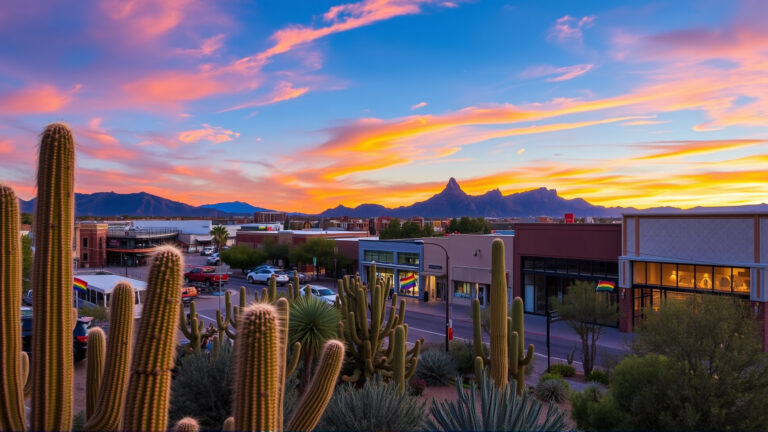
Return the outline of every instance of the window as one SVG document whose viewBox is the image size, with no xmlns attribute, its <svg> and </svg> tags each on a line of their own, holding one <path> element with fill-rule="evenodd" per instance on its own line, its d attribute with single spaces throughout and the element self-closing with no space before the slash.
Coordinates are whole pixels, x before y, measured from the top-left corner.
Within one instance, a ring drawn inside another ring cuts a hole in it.
<svg viewBox="0 0 768 432">
<path fill-rule="evenodd" d="M 714 274 L 715 278 L 713 282 L 715 291 L 726 292 L 731 292 L 731 270 L 733 270 L 729 267 L 714 267 Z"/>
<path fill-rule="evenodd" d="M 646 284 L 646 262 L 633 262 L 633 284 Z"/>
<path fill-rule="evenodd" d="M 461 298 L 467 298 L 468 299 L 472 297 L 472 284 L 466 282 L 454 281 L 455 288 L 454 289 L 454 296 Z"/>
<path fill-rule="evenodd" d="M 88 261 L 88 253 L 83 253 L 83 261 L 86 262 Z"/>
<path fill-rule="evenodd" d="M 662 272 L 661 285 L 668 287 L 677 287 L 677 272 L 675 264 L 671 264 L 664 263 L 662 266 Z"/>
<path fill-rule="evenodd" d="M 657 285 L 655 286 L 661 285 L 661 278 L 660 280 L 661 272 L 661 264 L 657 263 L 649 262 L 647 265 L 647 279 L 646 283 L 649 285 Z"/>
<path fill-rule="evenodd" d="M 733 268 L 733 289 L 735 293 L 744 294 L 744 293 L 749 294 L 750 290 L 750 269 L 746 268 Z"/>
<path fill-rule="evenodd" d="M 387 263 L 391 264 L 394 263 L 394 252 L 379 251 L 373 250 L 364 250 L 364 261 L 368 261 L 380 263 Z"/>
<path fill-rule="evenodd" d="M 689 265 L 679 264 L 677 270 L 677 275 L 678 287 L 683 288 L 694 288 L 694 265 Z"/>
<path fill-rule="evenodd" d="M 713 272 L 713 268 L 710 266 L 701 266 L 697 265 L 695 268 L 696 280 L 696 289 L 705 290 L 712 290 L 713 288 L 712 278 Z"/>
<path fill-rule="evenodd" d="M 83 248 L 87 248 L 88 246 L 88 238 L 83 238 L 82 241 L 82 246 Z"/>
<path fill-rule="evenodd" d="M 592 263 L 588 261 L 581 261 L 579 265 L 579 273 L 582 275 L 591 275 L 592 267 L 591 265 Z"/>
<path fill-rule="evenodd" d="M 398 264 L 403 265 L 419 266 L 419 253 L 413 253 L 399 252 L 398 255 Z"/>
<path fill-rule="evenodd" d="M 619 270 L 618 262 L 608 262 L 607 264 L 606 275 L 607 277 L 611 277 L 618 278 Z"/>
<path fill-rule="evenodd" d="M 602 262 L 594 262 L 593 265 L 593 272 L 594 276 L 605 276 L 606 270 L 606 263 Z"/>
<path fill-rule="evenodd" d="M 399 271 L 398 274 L 399 281 L 398 282 L 398 294 L 402 295 L 411 296 L 418 296 L 419 292 L 419 277 L 418 273 L 414 272 L 404 271 Z"/>
</svg>

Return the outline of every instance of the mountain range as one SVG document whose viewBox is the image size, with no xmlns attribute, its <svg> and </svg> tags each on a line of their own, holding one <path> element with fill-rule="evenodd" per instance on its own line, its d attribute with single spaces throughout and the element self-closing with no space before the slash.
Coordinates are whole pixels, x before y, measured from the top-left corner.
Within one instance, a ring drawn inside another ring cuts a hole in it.
<svg viewBox="0 0 768 432">
<path fill-rule="evenodd" d="M 317 217 L 342 217 L 367 218 L 381 216 L 389 216 L 403 218 L 418 216 L 429 218 L 442 218 L 468 216 L 475 217 L 513 217 L 546 216 L 561 217 L 566 213 L 573 213 L 578 217 L 590 216 L 597 217 L 618 217 L 623 213 L 634 212 L 673 213 L 695 211 L 722 212 L 734 211 L 749 212 L 757 211 L 768 212 L 768 204 L 763 204 L 732 207 L 699 207 L 687 210 L 670 207 L 662 207 L 640 210 L 630 207 L 608 207 L 593 205 L 580 198 L 568 199 L 560 197 L 554 189 L 540 188 L 504 196 L 497 188 L 480 195 L 468 195 L 461 188 L 455 179 L 451 178 L 442 191 L 426 200 L 407 206 L 388 208 L 378 204 L 363 204 L 353 208 L 340 205 L 322 212 Z M 124 194 L 112 192 L 101 192 L 90 194 L 75 194 L 75 216 L 98 216 L 107 217 L 127 215 L 145 217 L 218 217 L 236 215 L 251 215 L 255 212 L 270 210 L 239 201 L 208 204 L 196 207 L 143 192 Z M 19 200 L 21 211 L 30 213 L 34 211 L 35 199 L 29 201 Z"/>
</svg>

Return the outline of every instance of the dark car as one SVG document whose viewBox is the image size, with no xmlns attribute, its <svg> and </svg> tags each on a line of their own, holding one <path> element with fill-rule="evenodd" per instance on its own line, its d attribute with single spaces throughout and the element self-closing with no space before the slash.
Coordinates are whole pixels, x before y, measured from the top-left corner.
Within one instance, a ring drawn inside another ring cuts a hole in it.
<svg viewBox="0 0 768 432">
<path fill-rule="evenodd" d="M 92 317 L 79 317 L 73 330 L 73 356 L 75 363 L 86 358 L 88 338 L 87 333 L 92 321 Z M 22 338 L 22 350 L 31 355 L 32 323 L 32 308 L 28 307 L 21 307 L 21 314 Z"/>
</svg>

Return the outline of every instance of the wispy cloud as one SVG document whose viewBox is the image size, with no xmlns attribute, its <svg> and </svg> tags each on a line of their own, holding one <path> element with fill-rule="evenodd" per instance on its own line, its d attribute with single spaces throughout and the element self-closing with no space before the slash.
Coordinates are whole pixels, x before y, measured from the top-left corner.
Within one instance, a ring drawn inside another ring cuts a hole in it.
<svg viewBox="0 0 768 432">
<path fill-rule="evenodd" d="M 81 86 L 77 85 L 67 91 L 50 84 L 45 84 L 41 85 L 32 85 L 5 93 L 0 93 L 0 114 L 13 115 L 46 113 L 55 112 L 60 110 L 72 102 L 76 93 L 80 90 Z"/>
<path fill-rule="evenodd" d="M 579 18 L 566 15 L 564 17 L 558 18 L 548 34 L 548 39 L 554 41 L 558 42 L 575 41 L 581 44 L 583 40 L 583 29 L 592 27 L 595 20 L 595 15 L 585 16 Z"/>
<path fill-rule="evenodd" d="M 594 64 L 580 64 L 576 65 L 563 67 L 557 67 L 546 65 L 537 66 L 528 68 L 521 73 L 520 77 L 525 78 L 550 77 L 545 80 L 551 82 L 558 82 L 570 80 L 580 76 L 588 72 L 593 68 Z"/>
<path fill-rule="evenodd" d="M 217 51 L 224 46 L 225 34 L 219 34 L 203 40 L 199 48 L 191 49 L 182 49 L 178 50 L 179 54 L 195 57 L 200 57 L 212 55 Z"/>
<path fill-rule="evenodd" d="M 764 145 L 768 144 L 768 140 L 748 139 L 737 139 L 735 140 L 713 140 L 679 141 L 673 142 L 667 141 L 639 144 L 634 145 L 635 148 L 645 149 L 654 151 L 651 154 L 638 157 L 641 160 L 669 158 L 676 158 L 694 155 L 699 155 L 737 149 L 759 145 Z"/>
<path fill-rule="evenodd" d="M 226 112 L 248 108 L 267 105 L 276 103 L 300 97 L 309 91 L 310 87 L 294 88 L 291 82 L 280 82 L 270 94 L 266 97 L 261 98 L 220 111 L 221 112 Z"/>
<path fill-rule="evenodd" d="M 188 143 L 193 143 L 201 141 L 207 141 L 213 144 L 219 144 L 225 142 L 231 141 L 239 137 L 240 133 L 225 129 L 218 126 L 212 126 L 208 124 L 203 124 L 201 129 L 190 130 L 179 133 L 178 138 L 181 142 Z"/>
<path fill-rule="evenodd" d="M 411 111 L 412 110 L 418 109 L 424 107 L 428 105 L 427 102 L 424 102 L 422 101 L 410 107 Z"/>
</svg>

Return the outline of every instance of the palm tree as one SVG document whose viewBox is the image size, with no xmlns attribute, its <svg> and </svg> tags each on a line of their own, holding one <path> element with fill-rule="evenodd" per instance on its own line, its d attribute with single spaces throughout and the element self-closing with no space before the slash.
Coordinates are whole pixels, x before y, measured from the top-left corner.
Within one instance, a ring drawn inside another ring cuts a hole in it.
<svg viewBox="0 0 768 432">
<path fill-rule="evenodd" d="M 328 340 L 333 339 L 337 336 L 337 328 L 340 317 L 338 310 L 335 306 L 313 296 L 302 295 L 291 303 L 290 308 L 289 335 L 290 344 L 301 342 L 301 354 L 304 358 L 304 364 L 302 380 L 302 385 L 305 389 L 311 373 L 312 362 L 320 353 L 324 345 Z"/>
<path fill-rule="evenodd" d="M 227 242 L 229 237 L 229 233 L 225 226 L 221 225 L 217 225 L 211 229 L 210 234 L 213 237 L 213 241 L 216 245 L 218 251 L 221 252 L 223 246 L 225 246 Z"/>
</svg>

